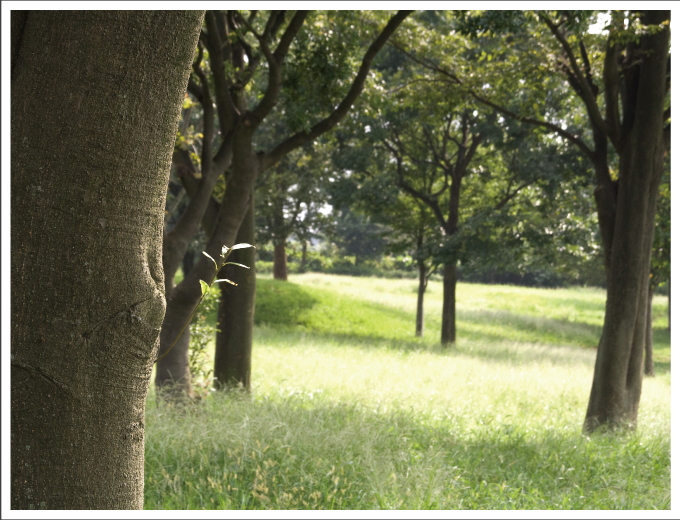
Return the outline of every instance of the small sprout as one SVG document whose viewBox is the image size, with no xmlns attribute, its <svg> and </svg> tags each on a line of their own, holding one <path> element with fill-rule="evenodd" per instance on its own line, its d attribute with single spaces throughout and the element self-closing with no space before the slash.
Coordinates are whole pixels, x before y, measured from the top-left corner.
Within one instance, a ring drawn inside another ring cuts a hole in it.
<svg viewBox="0 0 680 520">
<path fill-rule="evenodd" d="M 222 246 L 221 261 L 219 267 L 215 260 L 205 251 L 201 253 L 212 260 L 215 266 L 215 272 L 210 283 L 200 280 L 201 290 L 201 297 L 192 312 L 187 321 L 169 348 L 162 355 L 157 358 L 155 362 L 157 362 L 165 356 L 172 349 L 179 339 L 190 322 L 203 299 L 208 292 L 211 286 L 216 282 L 226 282 L 235 286 L 237 286 L 236 282 L 226 279 L 216 279 L 218 273 L 224 265 L 235 265 L 249 269 L 249 267 L 238 263 L 225 261 L 228 256 L 233 250 L 246 248 L 255 246 L 245 243 L 239 243 L 230 248 L 226 246 Z"/>
</svg>

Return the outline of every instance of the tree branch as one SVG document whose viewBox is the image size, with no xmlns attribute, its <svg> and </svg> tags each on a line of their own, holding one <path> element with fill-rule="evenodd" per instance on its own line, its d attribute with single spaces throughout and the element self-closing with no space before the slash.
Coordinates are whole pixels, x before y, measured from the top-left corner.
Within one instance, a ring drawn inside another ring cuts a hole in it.
<svg viewBox="0 0 680 520">
<path fill-rule="evenodd" d="M 361 65 L 348 93 L 334 111 L 326 118 L 319 122 L 310 129 L 309 133 L 302 131 L 295 134 L 284 141 L 263 157 L 263 165 L 265 169 L 277 163 L 284 156 L 291 151 L 311 141 L 336 126 L 349 111 L 363 89 L 372 61 L 401 23 L 412 11 L 400 11 L 392 17 L 378 37 L 371 45 L 365 54 Z"/>
<path fill-rule="evenodd" d="M 246 114 L 246 126 L 257 126 L 271 111 L 277 102 L 281 86 L 282 76 L 282 64 L 285 57 L 293 40 L 301 28 L 309 11 L 297 11 L 284 32 L 274 53 L 271 53 L 265 40 L 260 38 L 260 42 L 261 48 L 267 59 L 269 66 L 267 87 L 263 98 L 260 102 L 253 110 Z"/>
<path fill-rule="evenodd" d="M 619 151 L 621 135 L 621 121 L 619 109 L 620 77 L 618 67 L 619 45 L 613 41 L 611 34 L 610 34 L 604 61 L 603 73 L 606 117 L 606 122 L 609 129 L 608 135 L 618 152 Z"/>
<path fill-rule="evenodd" d="M 539 16 L 549 28 L 562 47 L 567 56 L 570 66 L 572 72 L 575 76 L 582 90 L 582 97 L 591 115 L 592 120 L 605 135 L 609 135 L 607 126 L 600 113 L 597 105 L 597 101 L 591 87 L 581 71 L 572 49 L 564 35 L 549 17 L 539 12 Z"/>
<path fill-rule="evenodd" d="M 206 11 L 205 21 L 208 31 L 206 40 L 209 53 L 210 66 L 213 73 L 217 110 L 221 133 L 223 137 L 235 126 L 235 120 L 238 115 L 238 109 L 234 104 L 230 94 L 230 82 L 226 76 L 222 51 L 222 42 L 220 39 L 217 21 L 213 11 Z"/>
<path fill-rule="evenodd" d="M 521 122 L 545 128 L 557 134 L 576 145 L 589 159 L 593 160 L 594 153 L 582 140 L 566 131 L 560 127 L 551 123 L 528 117 L 521 116 L 485 98 L 474 91 L 470 88 L 465 86 L 461 80 L 454 74 L 438 66 L 417 57 L 395 43 L 391 45 L 417 63 L 432 71 L 437 72 L 451 79 L 450 83 L 458 86 L 465 92 L 478 101 L 502 114 Z"/>
</svg>

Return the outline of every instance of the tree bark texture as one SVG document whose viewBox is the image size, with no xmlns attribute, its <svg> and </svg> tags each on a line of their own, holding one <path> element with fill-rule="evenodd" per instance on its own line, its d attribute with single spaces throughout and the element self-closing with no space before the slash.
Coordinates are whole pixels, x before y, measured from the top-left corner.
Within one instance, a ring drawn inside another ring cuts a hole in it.
<svg viewBox="0 0 680 520">
<path fill-rule="evenodd" d="M 172 151 L 184 90 L 203 15 L 195 11 L 32 11 L 23 17 L 20 37 L 13 34 L 11 93 L 12 286 L 11 299 L 11 505 L 12 509 L 141 509 L 143 505 L 145 401 L 165 305 L 161 245 L 164 203 Z"/>
<path fill-rule="evenodd" d="M 669 29 L 641 36 L 639 70 L 633 78 L 627 78 L 630 84 L 623 108 L 625 115 L 619 147 L 619 174 L 614 223 L 611 242 L 611 254 L 604 325 L 597 355 L 593 383 L 584 426 L 585 431 L 592 431 L 602 425 L 617 428 L 634 428 L 636 423 L 642 383 L 644 349 L 647 323 L 649 274 L 658 188 L 661 180 L 665 148 L 663 135 L 664 127 L 664 105 L 669 37 Z M 643 23 L 659 23 L 670 16 L 668 12 L 652 11 L 643 16 Z"/>
<path fill-rule="evenodd" d="M 236 282 L 239 286 L 233 286 L 224 282 L 220 282 L 221 297 L 219 302 L 214 371 L 216 388 L 231 388 L 242 386 L 246 391 L 250 391 L 253 323 L 255 306 L 256 287 L 255 248 L 247 248 L 234 251 L 228 260 L 252 267 L 247 269 L 231 265 L 225 266 L 220 272 L 219 278 L 226 278 Z M 236 237 L 236 243 L 253 243 L 255 238 L 254 203 L 253 198 Z"/>
<path fill-rule="evenodd" d="M 288 273 L 287 265 L 286 242 L 283 242 L 275 244 L 274 249 L 273 274 L 274 279 L 283 281 L 287 281 L 287 277 Z"/>
</svg>

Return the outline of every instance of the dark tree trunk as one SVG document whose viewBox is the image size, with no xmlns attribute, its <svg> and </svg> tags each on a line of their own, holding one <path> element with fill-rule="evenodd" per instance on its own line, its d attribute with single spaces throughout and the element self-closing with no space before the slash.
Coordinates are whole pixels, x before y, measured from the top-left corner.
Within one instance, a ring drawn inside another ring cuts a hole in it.
<svg viewBox="0 0 680 520">
<path fill-rule="evenodd" d="M 662 173 L 665 148 L 663 136 L 664 106 L 669 32 L 667 28 L 652 34 L 642 35 L 640 42 L 640 63 L 624 101 L 624 118 L 619 159 L 619 178 L 616 200 L 614 225 L 611 235 L 611 252 L 604 326 L 598 349 L 593 382 L 584 428 L 589 433 L 603 424 L 613 428 L 635 428 L 641 391 L 645 340 L 647 325 L 649 275 L 657 196 Z M 659 18 L 651 23 L 660 23 L 668 13 L 653 11 L 646 14 L 644 23 L 650 23 L 650 17 Z"/>
<path fill-rule="evenodd" d="M 427 269 L 425 263 L 422 261 L 418 261 L 419 277 L 416 320 L 416 331 L 415 335 L 422 338 L 424 329 L 424 297 L 427 286 Z"/>
<path fill-rule="evenodd" d="M 16 34 L 13 13 L 11 99 L 12 280 L 11 385 L 11 509 L 141 509 L 143 505 L 145 401 L 165 305 L 161 245 L 164 200 L 181 102 L 203 17 L 200 11 L 32 11 L 19 17 Z"/>
<path fill-rule="evenodd" d="M 301 272 L 304 272 L 307 262 L 307 256 L 308 244 L 306 239 L 302 239 L 302 249 L 300 267 Z"/>
<path fill-rule="evenodd" d="M 173 397 L 184 393 L 192 399 L 195 395 L 192 387 L 188 359 L 188 343 L 178 342 L 168 353 L 168 350 L 186 322 L 200 299 L 201 292 L 199 279 L 210 282 L 214 273 L 213 261 L 201 254 L 194 266 L 181 283 L 174 287 L 168 299 L 167 308 L 161 332 L 160 354 L 165 356 L 158 361 L 155 382 L 157 389 L 174 388 Z M 251 136 L 244 131 L 236 134 L 235 146 L 241 153 L 234 154 L 233 170 L 219 210 L 215 219 L 215 227 L 206 247 L 207 253 L 213 258 L 219 258 L 223 246 L 236 244 L 235 240 L 243 218 L 250 203 L 250 197 L 260 164 L 257 156 L 253 153 L 250 141 Z"/>
<path fill-rule="evenodd" d="M 669 333 L 671 330 L 671 280 L 669 276 L 668 285 L 668 328 L 667 326 Z"/>
<path fill-rule="evenodd" d="M 187 250 L 182 260 L 182 270 L 185 277 L 192 269 L 195 262 L 194 254 L 194 250 Z"/>
<path fill-rule="evenodd" d="M 444 345 L 455 343 L 456 337 L 456 313 L 455 302 L 456 280 L 456 264 L 444 265 L 443 296 L 442 323 L 441 336 L 441 344 Z"/>
<path fill-rule="evenodd" d="M 287 266 L 286 243 L 285 241 L 280 243 L 275 244 L 274 252 L 273 275 L 274 279 L 285 281 L 287 281 L 287 277 L 288 271 Z"/>
<path fill-rule="evenodd" d="M 645 338 L 645 349 L 644 370 L 644 374 L 651 377 L 655 377 L 653 358 L 653 340 L 652 317 L 652 305 L 654 290 L 654 288 L 650 286 L 649 291 L 647 309 L 646 331 Z"/>
<path fill-rule="evenodd" d="M 391 35 L 410 11 L 401 11 L 394 15 L 367 51 L 361 66 L 346 97 L 336 107 L 330 115 L 307 130 L 301 131 L 286 139 L 268 153 L 256 153 L 253 149 L 253 134 L 272 109 L 276 106 L 282 80 L 282 65 L 290 45 L 303 24 L 307 13 L 301 10 L 293 16 L 280 39 L 275 52 L 270 53 L 268 61 L 268 85 L 264 96 L 253 110 L 243 109 L 234 114 L 235 122 L 230 149 L 234 151 L 231 161 L 232 171 L 205 251 L 213 258 L 219 258 L 223 246 L 233 246 L 244 216 L 247 212 L 256 178 L 262 172 L 274 166 L 291 151 L 306 144 L 336 126 L 348 112 L 362 90 L 373 59 Z M 185 392 L 191 392 L 186 350 L 176 345 L 168 352 L 169 348 L 200 299 L 201 293 L 200 280 L 210 281 L 214 272 L 214 262 L 201 254 L 192 270 L 168 297 L 167 308 L 160 339 L 160 354 L 166 356 L 157 363 L 156 387 L 162 387 L 173 381 L 182 380 Z M 216 36 L 209 29 L 207 42 Z M 214 78 L 224 77 L 215 73 Z"/>
<path fill-rule="evenodd" d="M 240 386 L 250 392 L 253 319 L 255 306 L 256 283 L 255 250 L 251 248 L 235 250 L 228 260 L 252 267 L 245 269 L 237 266 L 227 265 L 221 270 L 219 278 L 226 278 L 236 282 L 239 286 L 233 286 L 224 282 L 220 282 L 221 297 L 219 302 L 214 371 L 216 388 L 232 388 Z M 240 228 L 236 239 L 237 243 L 254 243 L 255 236 L 254 205 L 252 201 Z"/>
</svg>

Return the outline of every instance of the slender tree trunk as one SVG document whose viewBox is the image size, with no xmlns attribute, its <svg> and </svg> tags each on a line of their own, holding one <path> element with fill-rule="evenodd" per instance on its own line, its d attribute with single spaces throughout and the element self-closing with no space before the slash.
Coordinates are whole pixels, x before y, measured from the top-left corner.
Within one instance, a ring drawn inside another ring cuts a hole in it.
<svg viewBox="0 0 680 520">
<path fill-rule="evenodd" d="M 654 290 L 653 286 L 650 286 L 648 295 L 647 314 L 646 324 L 645 345 L 644 372 L 645 375 L 653 377 L 655 376 L 653 359 L 653 343 L 652 314 L 652 305 Z"/>
<path fill-rule="evenodd" d="M 293 16 L 269 62 L 268 85 L 265 95 L 253 110 L 241 110 L 233 131 L 233 146 L 232 172 L 215 220 L 214 228 L 206 246 L 206 252 L 213 258 L 219 257 L 223 246 L 232 246 L 249 205 L 256 178 L 262 172 L 274 166 L 288 153 L 330 130 L 346 115 L 363 88 L 372 60 L 410 11 L 401 11 L 390 19 L 387 25 L 366 52 L 360 68 L 347 95 L 330 115 L 312 127 L 309 131 L 302 131 L 284 140 L 268 153 L 256 153 L 253 149 L 253 135 L 266 116 L 276 105 L 282 79 L 282 65 L 289 46 L 304 23 L 307 12 L 298 12 Z M 199 301 L 201 295 L 200 280 L 210 281 L 214 272 L 213 262 L 201 254 L 190 273 L 174 290 L 168 299 L 166 315 L 161 332 L 160 354 L 164 355 Z M 175 346 L 158 365 L 156 385 L 161 387 L 171 374 L 161 369 L 161 362 L 170 361 L 172 357 L 185 360 L 187 355 Z M 185 379 L 186 371 L 178 371 L 178 377 Z"/>
<path fill-rule="evenodd" d="M 302 239 L 302 250 L 300 266 L 300 272 L 305 272 L 307 263 L 307 256 L 308 244 L 306 239 Z"/>
<path fill-rule="evenodd" d="M 253 248 L 235 250 L 228 260 L 252 267 L 245 269 L 237 266 L 227 265 L 220 272 L 220 278 L 226 278 L 236 282 L 239 286 L 233 286 L 224 282 L 220 282 L 221 297 L 219 302 L 214 371 L 216 388 L 230 388 L 242 386 L 246 391 L 250 391 L 253 319 L 255 306 L 256 283 L 255 252 Z M 255 235 L 254 212 L 254 204 L 252 200 L 237 235 L 236 242 L 254 243 Z"/>
<path fill-rule="evenodd" d="M 668 328 L 667 326 L 669 333 L 671 330 L 671 280 L 669 276 L 668 285 Z"/>
<path fill-rule="evenodd" d="M 419 278 L 416 320 L 416 331 L 415 335 L 422 338 L 424 329 L 424 297 L 427 286 L 427 269 L 425 263 L 418 260 Z"/>
<path fill-rule="evenodd" d="M 169 353 L 158 361 L 155 382 L 157 389 L 174 387 L 173 397 L 183 392 L 190 397 L 194 397 L 188 361 L 188 342 L 179 341 L 168 353 L 170 347 L 200 299 L 201 292 L 199 279 L 210 282 L 214 273 L 213 261 L 201 254 L 194 266 L 181 283 L 174 287 L 168 299 L 166 312 L 161 332 L 159 354 Z M 207 253 L 214 258 L 219 258 L 223 245 L 233 245 L 243 218 L 248 208 L 255 178 L 259 170 L 259 158 L 251 150 L 250 136 L 243 130 L 237 133 L 235 140 L 235 148 L 240 148 L 243 153 L 235 154 L 232 173 L 220 207 L 215 218 L 214 228 L 206 247 Z"/>
<path fill-rule="evenodd" d="M 663 118 L 669 35 L 669 29 L 641 36 L 639 80 L 635 86 L 635 96 L 627 101 L 635 103 L 630 114 L 633 119 L 624 126 L 624 141 L 619 158 L 619 177 L 613 229 L 604 326 L 597 354 L 593 384 L 583 429 L 589 433 L 603 424 L 613 428 L 635 428 L 641 391 L 645 338 L 647 326 L 648 292 L 651 252 L 658 190 L 662 175 L 665 147 L 663 139 Z M 652 17 L 663 19 L 669 13 L 651 12 Z"/>
<path fill-rule="evenodd" d="M 12 20 L 11 135 L 12 244 L 11 419 L 11 509 L 141 509 L 143 504 L 145 401 L 165 305 L 161 253 L 164 202 L 174 141 L 184 89 L 204 14 L 194 11 L 32 11 Z"/>
<path fill-rule="evenodd" d="M 456 338 L 456 312 L 455 303 L 456 281 L 456 264 L 444 265 L 443 296 L 442 322 L 441 337 L 441 344 L 445 346 L 455 342 Z"/>
<path fill-rule="evenodd" d="M 288 271 L 287 266 L 286 241 L 275 244 L 274 252 L 273 275 L 274 279 L 285 281 L 287 281 L 287 277 Z"/>
</svg>

